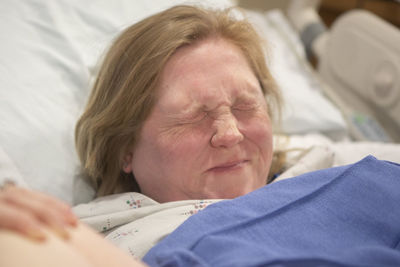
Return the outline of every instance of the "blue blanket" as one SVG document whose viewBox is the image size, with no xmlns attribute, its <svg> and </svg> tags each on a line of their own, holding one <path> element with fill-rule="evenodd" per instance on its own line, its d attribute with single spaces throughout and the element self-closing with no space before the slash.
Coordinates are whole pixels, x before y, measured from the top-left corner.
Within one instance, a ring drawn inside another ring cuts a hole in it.
<svg viewBox="0 0 400 267">
<path fill-rule="evenodd" d="M 151 266 L 370 266 L 400 266 L 400 165 L 390 162 L 380 161 L 370 156 L 352 165 L 321 170 L 271 184 L 244 196 L 214 204 L 190 218 L 175 231 L 148 252 L 143 260 Z"/>
</svg>

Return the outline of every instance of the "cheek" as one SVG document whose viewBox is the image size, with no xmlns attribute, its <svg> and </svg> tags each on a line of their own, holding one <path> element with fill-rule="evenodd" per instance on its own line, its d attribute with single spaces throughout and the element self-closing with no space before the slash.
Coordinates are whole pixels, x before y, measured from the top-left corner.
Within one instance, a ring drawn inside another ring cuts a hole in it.
<svg viewBox="0 0 400 267">
<path fill-rule="evenodd" d="M 157 148 L 159 155 L 162 155 L 162 160 L 171 164 L 170 166 L 182 165 L 189 167 L 191 159 L 195 160 L 197 159 L 196 155 L 200 153 L 204 148 L 207 141 L 205 135 L 201 130 L 188 126 L 180 129 L 172 129 L 166 132 L 160 134 L 157 139 Z"/>
<path fill-rule="evenodd" d="M 248 140 L 251 142 L 253 150 L 255 156 L 254 160 L 255 164 L 255 170 L 257 174 L 256 176 L 260 184 L 258 185 L 265 185 L 271 167 L 273 155 L 273 149 L 272 130 L 269 118 L 268 117 L 263 119 L 258 119 L 251 123 L 247 127 L 247 131 L 246 135 Z"/>
<path fill-rule="evenodd" d="M 176 185 L 182 183 L 182 177 L 188 177 L 195 169 L 197 156 L 202 147 L 193 135 L 178 135 L 170 133 L 168 134 L 165 133 L 161 134 L 155 131 L 146 133 L 144 130 L 144 135 L 134 151 L 133 162 L 133 172 L 140 186 L 149 194 L 153 183 Z"/>
<path fill-rule="evenodd" d="M 270 120 L 267 115 L 261 115 L 247 120 L 242 123 L 242 131 L 245 135 L 245 136 L 262 149 L 267 151 L 272 150 L 272 130 Z"/>
<path fill-rule="evenodd" d="M 264 184 L 265 180 L 265 177 L 267 177 L 270 170 L 271 165 L 273 156 L 273 149 L 272 130 L 270 121 L 268 116 L 263 116 L 261 117 L 257 117 L 247 121 L 244 125 L 243 133 L 245 134 L 246 138 L 249 142 L 249 148 L 254 156 L 254 161 L 258 175 Z"/>
</svg>

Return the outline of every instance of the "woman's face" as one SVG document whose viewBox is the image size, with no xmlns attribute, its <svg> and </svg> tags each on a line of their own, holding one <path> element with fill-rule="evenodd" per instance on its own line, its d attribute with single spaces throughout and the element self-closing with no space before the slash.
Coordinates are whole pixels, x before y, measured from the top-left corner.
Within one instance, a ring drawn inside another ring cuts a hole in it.
<svg viewBox="0 0 400 267">
<path fill-rule="evenodd" d="M 124 171 L 133 173 L 141 189 L 142 193 L 160 202 L 164 202 L 188 199 L 232 198 L 245 194 L 265 185 L 272 158 L 272 137 L 270 121 L 265 100 L 258 81 L 240 49 L 224 39 L 206 39 L 195 44 L 178 49 L 167 63 L 162 73 L 155 106 L 143 126 L 139 140 L 135 148 L 126 155 Z"/>
</svg>

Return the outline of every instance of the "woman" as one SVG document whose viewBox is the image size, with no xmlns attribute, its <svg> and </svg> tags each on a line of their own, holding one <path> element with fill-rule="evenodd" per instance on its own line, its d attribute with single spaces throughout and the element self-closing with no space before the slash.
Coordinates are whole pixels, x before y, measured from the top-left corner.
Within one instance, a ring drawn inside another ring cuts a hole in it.
<svg viewBox="0 0 400 267">
<path fill-rule="evenodd" d="M 280 102 L 279 93 L 266 65 L 260 38 L 248 22 L 236 19 L 227 11 L 222 12 L 187 6 L 178 6 L 150 17 L 126 29 L 114 43 L 104 59 L 85 111 L 76 126 L 76 146 L 82 165 L 83 172 L 97 190 L 98 196 L 131 191 L 139 192 L 161 203 L 189 199 L 232 198 L 248 193 L 266 184 L 273 158 L 272 143 L 271 114 L 278 118 Z M 63 237 L 72 235 L 72 248 L 83 241 L 82 235 L 65 229 L 65 225 L 74 225 L 78 222 L 68 207 L 47 196 L 8 185 L 0 195 L 1 227 L 14 230 L 37 239 L 42 239 L 50 234 L 43 231 L 43 223 Z M 88 230 L 79 226 L 77 231 L 84 231 L 85 235 L 92 236 Z M 101 260 L 95 264 L 105 263 Z M 86 250 L 80 252 L 86 255 Z"/>
<path fill-rule="evenodd" d="M 172 181 L 170 175 L 177 180 L 193 176 L 198 166 L 210 168 L 233 161 L 245 159 L 248 155 L 236 155 L 239 151 L 227 149 L 236 143 L 255 142 L 261 157 L 250 163 L 261 180 L 247 186 L 242 193 L 248 192 L 266 182 L 272 157 L 270 114 L 279 115 L 280 99 L 278 91 L 265 63 L 261 40 L 249 23 L 236 20 L 227 12 L 214 12 L 192 7 L 176 7 L 139 22 L 126 30 L 114 43 L 104 60 L 85 111 L 77 125 L 76 132 L 76 145 L 84 172 L 96 188 L 98 196 L 121 192 L 145 190 L 145 194 L 162 202 L 180 199 L 222 197 L 216 188 L 206 188 L 207 192 L 173 197 L 163 196 L 166 188 L 177 194 L 176 182 L 189 187 L 196 192 L 202 184 L 185 184 L 191 181 Z M 163 191 L 153 195 L 147 192 L 149 185 L 154 190 Z M 247 118 L 234 118 L 236 113 L 247 113 Z M 195 179 L 199 183 L 211 183 L 210 179 Z M 250 124 L 251 137 L 239 131 L 248 130 Z M 188 57 L 191 52 L 198 58 L 196 62 Z M 235 188 L 229 197 L 238 194 Z M 222 50 L 232 52 L 221 55 Z M 155 184 L 152 179 L 157 179 L 158 189 Z M 197 50 L 189 49 L 196 44 Z M 224 144 L 226 138 L 232 143 Z M 225 154 L 217 153 L 221 149 Z"/>
</svg>

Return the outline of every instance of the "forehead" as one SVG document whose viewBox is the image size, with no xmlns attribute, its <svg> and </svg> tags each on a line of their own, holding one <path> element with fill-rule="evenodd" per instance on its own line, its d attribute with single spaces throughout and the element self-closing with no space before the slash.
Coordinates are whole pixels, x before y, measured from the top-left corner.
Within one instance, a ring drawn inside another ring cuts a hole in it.
<svg viewBox="0 0 400 267">
<path fill-rule="evenodd" d="M 206 102 L 208 97 L 220 97 L 227 94 L 231 96 L 239 94 L 262 94 L 258 81 L 250 67 L 248 62 L 241 50 L 237 46 L 226 40 L 220 38 L 218 39 L 208 39 L 200 41 L 194 44 L 180 48 L 176 52 L 168 61 L 162 72 L 158 90 L 158 101 L 168 103 L 181 101 L 183 96 L 196 100 L 203 98 Z"/>
<path fill-rule="evenodd" d="M 194 72 L 203 67 L 211 67 L 214 71 L 218 70 L 213 67 L 218 67 L 222 63 L 226 65 L 234 66 L 236 62 L 240 65 L 248 65 L 247 61 L 239 47 L 238 47 L 229 41 L 221 38 L 213 38 L 200 41 L 193 44 L 179 48 L 172 56 L 167 63 L 162 74 L 163 74 L 164 78 L 168 78 L 165 76 L 180 76 L 190 72 Z"/>
</svg>

